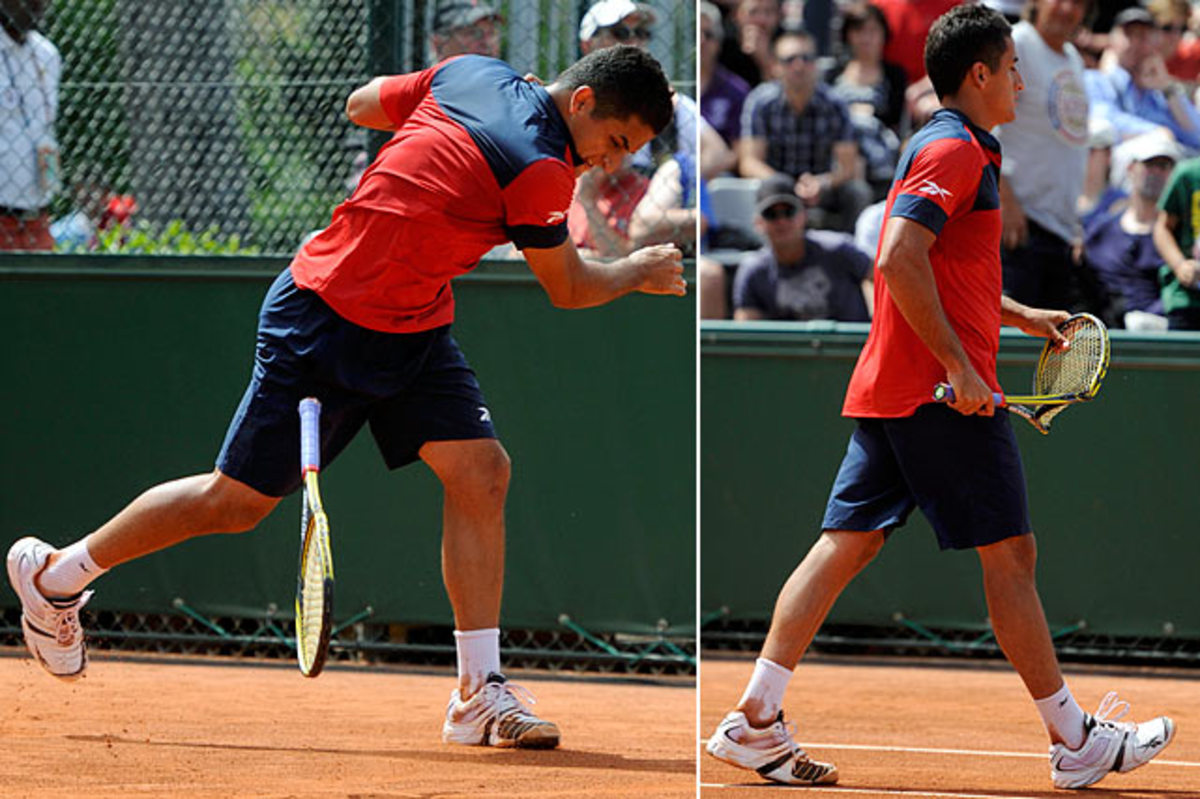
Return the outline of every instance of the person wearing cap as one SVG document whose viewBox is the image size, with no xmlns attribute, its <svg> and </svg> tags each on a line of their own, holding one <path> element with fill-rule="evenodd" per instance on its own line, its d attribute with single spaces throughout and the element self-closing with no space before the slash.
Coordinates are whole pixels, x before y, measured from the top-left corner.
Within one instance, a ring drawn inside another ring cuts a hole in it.
<svg viewBox="0 0 1200 799">
<path fill-rule="evenodd" d="M 738 137 L 741 111 L 750 88 L 746 81 L 719 62 L 718 58 L 724 33 L 724 29 L 720 11 L 716 5 L 705 0 L 699 4 L 699 19 L 700 37 L 698 58 L 700 103 L 702 116 L 720 134 L 726 145 L 732 146 Z"/>
<path fill-rule="evenodd" d="M 1092 0 L 1036 0 L 1028 9 L 1025 19 L 1014 26 L 1012 35 L 1025 88 L 1017 98 L 1016 118 L 993 131 L 1004 152 L 999 185 L 1001 203 L 1004 292 L 1019 302 L 1036 307 L 1069 308 L 1078 292 L 1074 248 L 1083 235 L 1075 208 L 1082 191 L 1086 168 L 1089 113 L 1082 58 L 1069 40 L 1082 23 Z"/>
<path fill-rule="evenodd" d="M 1160 328 L 1166 328 L 1159 282 L 1159 271 L 1163 261 L 1153 242 L 1152 231 L 1158 215 L 1157 205 L 1179 156 L 1178 146 L 1165 134 L 1157 132 L 1132 139 L 1122 145 L 1129 162 L 1126 169 L 1130 193 L 1128 205 L 1124 210 L 1110 213 L 1087 227 L 1083 249 L 1084 265 L 1098 281 L 1099 295 L 1092 300 L 1091 310 L 1117 326 L 1146 328 L 1151 322 L 1147 316 L 1158 317 Z"/>
<path fill-rule="evenodd" d="M 851 375 L 841 413 L 855 425 L 825 508 L 820 535 L 780 590 L 765 640 L 741 700 L 708 737 L 706 750 L 718 760 L 792 786 L 836 783 L 839 769 L 799 747 L 782 709 L 793 672 L 842 591 L 863 570 L 918 507 L 932 525 L 941 549 L 974 550 L 981 568 L 989 618 L 1000 648 L 1018 673 L 1049 737 L 1052 782 L 1058 788 L 1079 788 L 1148 763 L 1168 746 L 1177 728 L 1169 717 L 1117 725 L 1105 720 L 1124 715 L 1128 705 L 1109 693 L 1094 716 L 1080 709 L 1063 677 L 1035 583 L 1037 550 L 1030 520 L 1020 453 L 1008 411 L 997 408 L 997 357 L 1003 323 L 1062 346 L 1067 342 L 1056 327 L 1068 318 L 1066 311 L 1029 308 L 1001 294 L 998 143 L 988 131 L 1013 119 L 1022 84 L 1008 22 L 987 6 L 964 3 L 936 20 L 926 42 L 925 61 L 943 108 L 908 142 L 889 195 L 874 277 L 874 312 L 868 337 Z M 953 390 L 948 402 L 934 401 L 935 385 L 947 382 Z M 964 724 L 999 723 L 971 718 Z"/>
<path fill-rule="evenodd" d="M 796 182 L 796 192 L 809 208 L 810 227 L 851 231 L 858 214 L 872 199 L 870 186 L 857 175 L 859 149 L 848 107 L 818 77 L 816 45 L 811 35 L 801 29 L 781 29 L 772 44 L 777 79 L 755 87 L 745 101 L 738 144 L 739 172 L 743 177 L 765 179 L 779 173 L 791 175 Z"/>
<path fill-rule="evenodd" d="M 1154 243 L 1165 264 L 1160 272 L 1161 292 L 1164 313 L 1167 317 L 1170 330 L 1200 330 L 1200 220 L 1194 209 L 1200 206 L 1200 158 L 1193 158 L 1180 162 L 1171 174 L 1158 203 L 1159 212 L 1155 221 L 1152 235 Z"/>
<path fill-rule="evenodd" d="M 499 25 L 503 24 L 503 17 L 491 6 L 478 0 L 444 0 L 437 6 L 429 40 L 435 63 L 456 55 L 475 54 L 499 59 L 501 50 Z"/>
<path fill-rule="evenodd" d="M 795 193 L 794 182 L 789 177 L 778 175 L 761 182 L 756 195 L 756 229 L 768 243 L 761 249 L 745 256 L 738 265 L 733 287 L 734 319 L 739 321 L 762 320 L 829 320 L 849 322 L 869 322 L 872 290 L 870 257 L 856 247 L 850 234 L 829 231 L 807 231 L 805 227 L 805 205 Z"/>
<path fill-rule="evenodd" d="M 1145 8 L 1134 6 L 1123 10 L 1116 16 L 1110 39 L 1110 49 L 1102 56 L 1100 70 L 1086 70 L 1085 83 L 1091 114 L 1109 120 L 1117 130 L 1118 139 L 1122 140 L 1165 127 L 1185 148 L 1200 149 L 1200 113 L 1188 98 L 1183 87 L 1171 80 L 1159 48 L 1160 32 L 1152 16 Z"/>
</svg>

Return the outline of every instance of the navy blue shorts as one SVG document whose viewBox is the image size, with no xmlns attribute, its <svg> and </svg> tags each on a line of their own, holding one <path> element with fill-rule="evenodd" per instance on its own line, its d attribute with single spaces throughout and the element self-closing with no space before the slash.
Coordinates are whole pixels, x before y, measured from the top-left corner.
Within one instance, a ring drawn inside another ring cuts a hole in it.
<svg viewBox="0 0 1200 799">
<path fill-rule="evenodd" d="M 1024 475 L 1020 456 L 1007 411 L 998 410 L 994 417 L 964 416 L 945 405 L 927 404 L 910 417 L 890 419 L 859 419 L 834 484 L 822 524 L 823 529 L 858 531 L 889 530 L 902 526 L 914 507 L 920 507 L 932 525 L 942 549 L 970 549 L 1030 532 Z"/>
<path fill-rule="evenodd" d="M 229 428 L 215 466 L 225 474 L 269 496 L 282 497 L 300 486 L 298 401 L 309 395 L 321 400 L 321 465 L 332 462 L 367 422 L 387 466 L 394 469 L 417 460 L 419 448 L 428 441 L 496 438 L 490 415 L 476 377 L 446 326 L 413 334 L 384 333 L 363 328 L 340 317 L 314 292 L 295 287 L 289 268 L 274 281 L 261 307 L 252 377 Z"/>
</svg>

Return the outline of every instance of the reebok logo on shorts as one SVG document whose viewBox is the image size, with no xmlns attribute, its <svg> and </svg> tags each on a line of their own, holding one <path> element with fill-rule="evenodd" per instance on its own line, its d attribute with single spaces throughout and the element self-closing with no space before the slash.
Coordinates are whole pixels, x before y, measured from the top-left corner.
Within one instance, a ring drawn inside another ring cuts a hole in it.
<svg viewBox="0 0 1200 799">
<path fill-rule="evenodd" d="M 479 406 L 480 415 L 479 422 L 486 422 L 490 423 L 492 419 L 490 411 L 487 407 L 483 406 Z"/>
</svg>

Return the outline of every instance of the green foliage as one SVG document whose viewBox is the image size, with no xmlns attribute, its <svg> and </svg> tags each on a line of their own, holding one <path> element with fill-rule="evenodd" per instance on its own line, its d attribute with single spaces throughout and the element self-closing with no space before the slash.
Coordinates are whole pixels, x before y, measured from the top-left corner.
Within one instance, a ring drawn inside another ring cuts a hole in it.
<svg viewBox="0 0 1200 799">
<path fill-rule="evenodd" d="M 216 224 L 197 234 L 186 229 L 182 221 L 174 219 L 160 231 L 145 222 L 129 227 L 115 227 L 99 233 L 95 252 L 125 254 L 225 255 L 249 255 L 258 254 L 258 248 L 243 246 L 237 234 L 222 238 Z"/>
</svg>

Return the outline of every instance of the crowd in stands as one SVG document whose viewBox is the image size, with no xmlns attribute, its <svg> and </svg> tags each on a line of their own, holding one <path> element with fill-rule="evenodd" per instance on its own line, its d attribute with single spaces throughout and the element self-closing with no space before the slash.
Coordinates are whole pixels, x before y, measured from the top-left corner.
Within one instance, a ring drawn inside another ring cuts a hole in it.
<svg viewBox="0 0 1200 799">
<path fill-rule="evenodd" d="M 828 32 L 803 29 L 803 4 L 790 0 L 704 0 L 700 3 L 699 88 L 701 117 L 701 316 L 705 318 L 864 321 L 871 311 L 872 262 L 884 219 L 886 198 L 904 143 L 940 107 L 923 65 L 924 42 L 931 24 L 956 0 L 836 0 Z M 1004 293 L 1028 305 L 1096 313 L 1111 326 L 1142 330 L 1200 330 L 1200 213 L 1200 63 L 1200 4 L 1179 0 L 983 0 L 1010 19 L 1023 83 L 1015 121 L 994 130 L 1004 153 L 1000 182 Z"/>
</svg>

